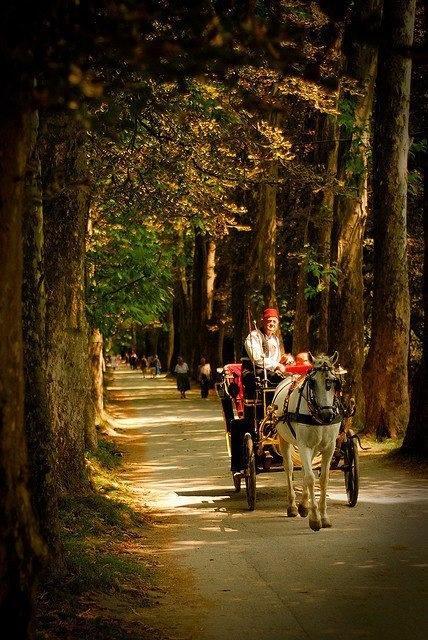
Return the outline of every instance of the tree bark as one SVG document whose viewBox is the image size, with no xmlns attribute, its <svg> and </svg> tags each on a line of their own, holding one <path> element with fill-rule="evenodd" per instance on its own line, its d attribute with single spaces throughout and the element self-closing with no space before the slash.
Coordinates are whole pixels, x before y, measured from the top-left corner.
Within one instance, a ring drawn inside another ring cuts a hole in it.
<svg viewBox="0 0 428 640">
<path fill-rule="evenodd" d="M 5 97 L 0 110 L 0 252 L 1 258 L 0 281 L 0 323 L 2 338 L 0 342 L 0 418 L 1 437 L 0 442 L 0 510 L 2 521 L 0 528 L 0 612 L 3 628 L 8 630 L 9 637 L 25 639 L 30 637 L 33 584 L 37 564 L 44 554 L 44 547 L 38 533 L 28 487 L 27 445 L 24 424 L 24 388 L 22 322 L 22 243 L 21 226 L 24 207 L 24 174 L 31 147 L 31 133 L 34 113 L 22 110 L 20 91 L 15 97 L 12 86 L 5 85 Z"/>
<path fill-rule="evenodd" d="M 337 246 L 338 284 L 337 292 L 331 298 L 330 347 L 338 351 L 341 363 L 347 371 L 346 390 L 355 398 L 356 410 L 352 424 L 359 430 L 363 428 L 365 408 L 362 378 L 364 359 L 364 314 L 363 247 L 364 234 L 367 215 L 367 194 L 368 156 L 370 148 L 370 129 L 377 59 L 377 47 L 354 37 L 354 33 L 363 30 L 376 30 L 379 25 L 383 0 L 360 0 L 355 6 L 346 38 L 350 45 L 347 52 L 346 73 L 358 81 L 359 91 L 355 96 L 344 90 L 340 99 L 354 103 L 354 119 L 351 133 L 347 127 L 340 137 L 346 140 L 340 143 L 339 156 L 338 179 L 345 192 L 338 195 L 335 216 L 335 235 Z"/>
<path fill-rule="evenodd" d="M 167 345 L 166 362 L 165 364 L 167 372 L 171 371 L 172 367 L 173 360 L 174 344 L 174 335 L 175 327 L 174 329 L 173 309 L 171 308 L 168 312 L 167 322 L 168 324 L 168 334 Z"/>
<path fill-rule="evenodd" d="M 305 256 L 301 265 L 297 288 L 296 308 L 293 335 L 293 352 L 312 350 L 315 353 L 327 353 L 329 347 L 328 340 L 330 285 L 331 245 L 333 221 L 334 189 L 334 180 L 337 170 L 338 148 L 338 133 L 337 116 L 321 113 L 317 117 L 317 146 L 314 162 L 324 174 L 325 183 L 320 193 L 312 194 L 307 223 L 305 228 L 304 247 Z M 319 277 L 313 274 L 314 268 L 313 263 L 319 264 L 323 272 Z M 306 289 L 320 289 L 312 297 L 308 297 Z"/>
<path fill-rule="evenodd" d="M 50 558 L 50 567 L 57 563 L 59 555 L 58 494 L 53 477 L 54 442 L 51 417 L 49 409 L 46 376 L 45 324 L 46 302 L 44 281 L 43 232 L 43 220 L 40 161 L 37 144 L 38 128 L 38 116 L 34 114 L 31 146 L 33 146 L 26 170 L 24 197 L 25 206 L 22 229 L 23 239 L 23 283 L 22 292 L 25 398 L 25 424 L 28 446 L 29 467 L 31 479 L 33 504 L 42 536 L 48 546 Z"/>
<path fill-rule="evenodd" d="M 104 372 L 103 341 L 103 337 L 98 329 L 92 329 L 91 333 L 90 342 L 91 373 L 92 381 L 92 399 L 94 408 L 95 420 L 96 424 L 101 424 L 105 418 L 104 413 L 104 388 L 103 384 Z M 91 442 L 87 443 L 88 448 L 95 450 L 97 446 L 97 438 L 95 437 Z M 90 435 L 96 435 L 95 431 L 87 434 L 88 439 Z"/>
<path fill-rule="evenodd" d="M 338 132 L 337 117 L 329 114 L 318 114 L 317 136 L 319 140 L 316 158 L 316 163 L 321 165 L 326 175 L 326 183 L 320 195 L 315 197 L 308 227 L 308 243 L 314 252 L 313 256 L 316 262 L 321 265 L 324 275 L 313 279 L 309 271 L 308 276 L 308 285 L 319 286 L 320 290 L 316 295 L 308 300 L 308 348 L 315 353 L 327 353 L 329 348 L 328 337 L 330 282 L 328 271 L 331 266 L 331 242 L 333 222 L 334 188 L 333 180 L 337 172 L 338 146 Z"/>
<path fill-rule="evenodd" d="M 250 272 L 253 278 L 253 291 L 260 291 L 264 307 L 277 307 L 276 288 L 276 249 L 277 227 L 277 195 L 278 159 L 268 159 L 266 163 L 265 175 L 260 187 L 253 246 L 251 253 L 251 265 Z M 278 126 L 282 120 L 279 112 L 270 112 L 269 121 L 273 126 Z"/>
<path fill-rule="evenodd" d="M 213 371 L 218 367 L 223 364 L 223 348 L 225 329 L 228 322 L 228 303 L 230 288 L 231 271 L 227 253 L 227 242 L 219 243 L 217 247 L 213 242 L 209 242 L 207 248 L 207 307 L 206 312 L 210 314 L 207 318 L 205 325 L 206 327 L 206 348 L 203 354 L 211 365 Z M 215 269 L 215 281 L 210 276 L 210 264 L 212 264 L 212 270 L 214 273 L 214 260 L 215 254 L 217 258 Z M 209 302 L 212 297 L 212 303 Z"/>
<path fill-rule="evenodd" d="M 215 291 L 215 282 L 216 274 L 215 270 L 216 258 L 216 244 L 212 239 L 208 239 L 206 247 L 206 302 L 204 314 L 205 323 L 212 316 Z"/>
<path fill-rule="evenodd" d="M 423 292 L 424 318 L 422 357 L 420 362 L 413 375 L 409 423 L 405 435 L 402 447 L 403 452 L 428 458 L 428 352 L 428 278 L 428 164 L 428 157 L 426 152 L 422 155 L 424 182 L 423 209 L 425 213 L 423 222 L 424 234 Z"/>
<path fill-rule="evenodd" d="M 196 231 L 195 236 L 195 243 L 193 269 L 192 324 L 193 339 L 192 343 L 193 347 L 192 360 L 194 375 L 196 373 L 201 357 L 211 358 L 213 337 L 212 332 L 213 326 L 212 319 L 215 291 L 215 270 L 216 244 L 207 234 Z"/>
<path fill-rule="evenodd" d="M 302 262 L 300 266 L 297 284 L 297 290 L 295 306 L 295 313 L 293 327 L 293 333 L 292 350 L 295 355 L 303 351 L 307 351 L 309 342 L 308 336 L 309 334 L 309 323 L 308 306 L 305 291 L 307 284 L 308 257 L 307 252 L 307 240 L 309 217 L 309 213 L 305 211 L 306 215 L 306 223 L 304 229 L 302 252 Z"/>
<path fill-rule="evenodd" d="M 379 51 L 373 156 L 374 175 L 373 184 L 374 222 L 374 276 L 373 307 L 370 348 L 365 365 L 364 386 L 366 402 L 366 431 L 374 433 L 380 438 L 387 436 L 394 437 L 405 431 L 409 420 L 408 365 L 410 310 L 406 244 L 406 218 L 408 130 L 411 68 L 411 59 L 402 52 L 412 46 L 415 14 L 415 1 L 391 0 L 384 5 L 382 32 L 382 44 Z"/>
<path fill-rule="evenodd" d="M 194 375 L 197 369 L 201 355 L 201 351 L 204 347 L 205 341 L 205 330 L 204 318 L 206 310 L 207 298 L 207 284 L 206 265 L 207 261 L 206 250 L 206 240 L 205 233 L 197 229 L 195 232 L 193 260 L 192 289 L 192 339 L 191 362 L 191 368 Z"/>
<path fill-rule="evenodd" d="M 239 362 L 241 357 L 247 355 L 244 351 L 244 341 L 249 329 L 247 314 L 247 306 L 249 303 L 249 291 L 251 290 L 249 270 L 247 260 L 250 254 L 250 250 L 249 246 L 250 242 L 249 234 L 243 234 L 235 230 L 231 230 L 228 245 L 230 254 L 231 280 L 231 315 L 233 331 L 234 347 L 234 361 Z"/>
<path fill-rule="evenodd" d="M 175 367 L 177 357 L 181 355 L 188 364 L 191 365 L 192 347 L 191 343 L 192 339 L 191 327 L 192 311 L 191 299 L 192 301 L 191 288 L 187 275 L 185 265 L 179 264 L 175 270 L 174 300 L 173 305 L 174 331 L 174 350 L 172 367 Z M 179 256 L 182 257 L 184 250 L 184 244 L 182 236 L 177 238 L 177 251 Z"/>
<path fill-rule="evenodd" d="M 95 422 L 91 397 L 91 384 L 88 327 L 85 316 L 83 295 L 85 244 L 89 206 L 86 159 L 85 154 L 85 133 L 69 115 L 61 113 L 49 117 L 44 121 L 41 152 L 42 166 L 47 310 L 46 314 L 48 390 L 55 435 L 56 462 L 55 475 L 61 491 L 67 493 L 81 493 L 88 485 L 85 461 L 85 446 L 92 447 L 96 441 Z"/>
</svg>

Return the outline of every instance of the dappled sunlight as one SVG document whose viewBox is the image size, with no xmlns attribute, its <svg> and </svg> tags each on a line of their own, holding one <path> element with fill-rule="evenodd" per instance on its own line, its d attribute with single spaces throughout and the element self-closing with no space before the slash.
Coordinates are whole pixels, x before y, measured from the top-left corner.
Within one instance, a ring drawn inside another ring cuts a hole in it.
<svg viewBox="0 0 428 640">
<path fill-rule="evenodd" d="M 400 469 L 391 470 L 380 456 L 360 456 L 360 495 L 356 508 L 348 508 L 343 472 L 331 471 L 328 492 L 328 511 L 334 527 L 315 533 L 308 527 L 308 519 L 286 517 L 285 476 L 283 472 L 260 473 L 257 477 L 257 499 L 255 512 L 247 511 L 244 481 L 240 494 L 233 487 L 221 408 L 215 397 L 204 403 L 194 390 L 186 402 L 177 399 L 174 381 L 163 380 L 158 388 L 155 381 L 135 380 L 136 396 L 133 395 L 133 374 L 127 371 L 111 385 L 111 397 L 120 399 L 112 408 L 124 454 L 124 464 L 120 475 L 137 503 L 148 506 L 162 534 L 162 542 L 156 550 L 158 561 L 166 566 L 176 563 L 196 572 L 198 584 L 208 584 L 214 598 L 224 598 L 240 607 L 249 600 L 241 591 L 252 586 L 256 601 L 266 598 L 265 607 L 271 617 L 272 607 L 279 619 L 286 609 L 294 616 L 307 617 L 313 609 L 329 611 L 322 627 L 322 638 L 337 637 L 336 619 L 349 621 L 345 637 L 360 639 L 366 637 L 367 603 L 372 598 L 389 598 L 393 609 L 404 601 L 410 607 L 415 583 L 421 583 L 428 564 L 427 555 L 418 536 L 426 524 L 428 511 L 427 482 L 419 477 L 411 477 Z M 298 501 L 302 491 L 302 471 L 295 469 L 294 483 Z M 342 596 L 352 590 L 352 605 Z M 122 381 L 128 390 L 121 396 Z M 315 493 L 319 497 L 318 476 Z"/>
</svg>

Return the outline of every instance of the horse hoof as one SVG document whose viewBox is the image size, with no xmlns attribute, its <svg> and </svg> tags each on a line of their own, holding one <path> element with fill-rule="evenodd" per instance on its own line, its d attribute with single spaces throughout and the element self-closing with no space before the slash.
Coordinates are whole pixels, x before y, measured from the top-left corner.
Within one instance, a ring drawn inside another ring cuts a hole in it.
<svg viewBox="0 0 428 640">
<path fill-rule="evenodd" d="M 314 531 L 319 531 L 321 528 L 321 522 L 318 520 L 309 520 L 309 524 L 310 528 Z"/>
<path fill-rule="evenodd" d="M 298 514 L 298 509 L 295 507 L 288 507 L 287 510 L 287 517 L 296 517 Z"/>
<path fill-rule="evenodd" d="M 321 524 L 322 528 L 330 528 L 332 527 L 332 523 L 331 523 L 330 519 L 326 518 L 322 518 L 321 520 Z"/>
<path fill-rule="evenodd" d="M 298 507 L 298 512 L 300 516 L 304 518 L 308 516 L 309 511 L 307 507 L 302 504 L 299 504 Z"/>
</svg>

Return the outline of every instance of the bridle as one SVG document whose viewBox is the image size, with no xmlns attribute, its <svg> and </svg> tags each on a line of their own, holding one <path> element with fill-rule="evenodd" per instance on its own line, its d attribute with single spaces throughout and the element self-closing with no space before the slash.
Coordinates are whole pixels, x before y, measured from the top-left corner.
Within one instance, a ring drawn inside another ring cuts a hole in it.
<svg viewBox="0 0 428 640">
<path fill-rule="evenodd" d="M 306 386 L 307 390 L 306 401 L 309 409 L 313 417 L 317 420 L 319 424 L 329 424 L 319 416 L 324 409 L 333 409 L 334 413 L 333 417 L 330 423 L 338 416 L 341 414 L 339 396 L 337 392 L 340 391 L 342 384 L 338 376 L 333 374 L 333 377 L 329 379 L 332 383 L 335 389 L 333 400 L 333 405 L 320 406 L 317 401 L 315 396 L 314 385 L 311 384 L 314 379 L 317 372 L 321 371 L 327 374 L 332 372 L 332 369 L 325 362 L 319 367 L 314 368 L 306 377 Z"/>
<path fill-rule="evenodd" d="M 332 405 L 320 406 L 316 399 L 313 381 L 316 375 L 320 371 L 327 372 L 332 372 L 332 368 L 327 365 L 327 363 L 323 363 L 321 366 L 315 367 L 307 373 L 302 382 L 298 391 L 298 399 L 296 409 L 293 413 L 288 410 L 289 401 L 292 393 L 296 390 L 299 380 L 292 384 L 284 404 L 283 421 L 287 423 L 295 438 L 295 432 L 291 425 L 291 420 L 303 424 L 318 426 L 331 424 L 342 418 L 344 414 L 342 405 L 338 392 L 341 387 L 341 381 L 338 376 L 333 374 L 332 383 L 335 388 L 335 392 Z M 334 412 L 330 420 L 326 421 L 322 416 L 322 411 L 326 409 L 332 409 Z M 306 401 L 310 414 L 304 414 L 300 413 L 300 408 L 303 397 Z"/>
</svg>

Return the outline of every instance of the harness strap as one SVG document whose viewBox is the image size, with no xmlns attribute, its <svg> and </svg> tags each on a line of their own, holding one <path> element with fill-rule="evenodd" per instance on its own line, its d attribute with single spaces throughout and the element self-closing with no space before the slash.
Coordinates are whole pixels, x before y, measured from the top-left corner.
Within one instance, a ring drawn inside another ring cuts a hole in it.
<svg viewBox="0 0 428 640">
<path fill-rule="evenodd" d="M 309 425 L 320 426 L 320 422 L 310 415 L 299 413 L 301 412 L 291 412 L 287 414 L 287 423 L 292 420 L 299 423 Z"/>
<path fill-rule="evenodd" d="M 284 421 L 287 425 L 289 427 L 290 431 L 292 434 L 294 438 L 296 438 L 296 434 L 294 429 L 292 425 L 291 424 L 290 420 L 288 416 L 290 415 L 288 414 L 286 414 L 286 417 Z"/>
<path fill-rule="evenodd" d="M 302 376 L 294 378 L 292 382 L 288 391 L 288 393 L 284 402 L 283 411 L 283 417 L 282 422 L 286 423 L 290 430 L 294 438 L 296 438 L 296 434 L 294 429 L 291 423 L 289 418 L 290 414 L 288 410 L 289 403 L 292 392 L 296 389 L 298 385 L 302 380 Z M 299 398 L 298 409 L 300 406 L 301 394 Z M 304 387 L 304 384 L 301 386 Z"/>
</svg>

